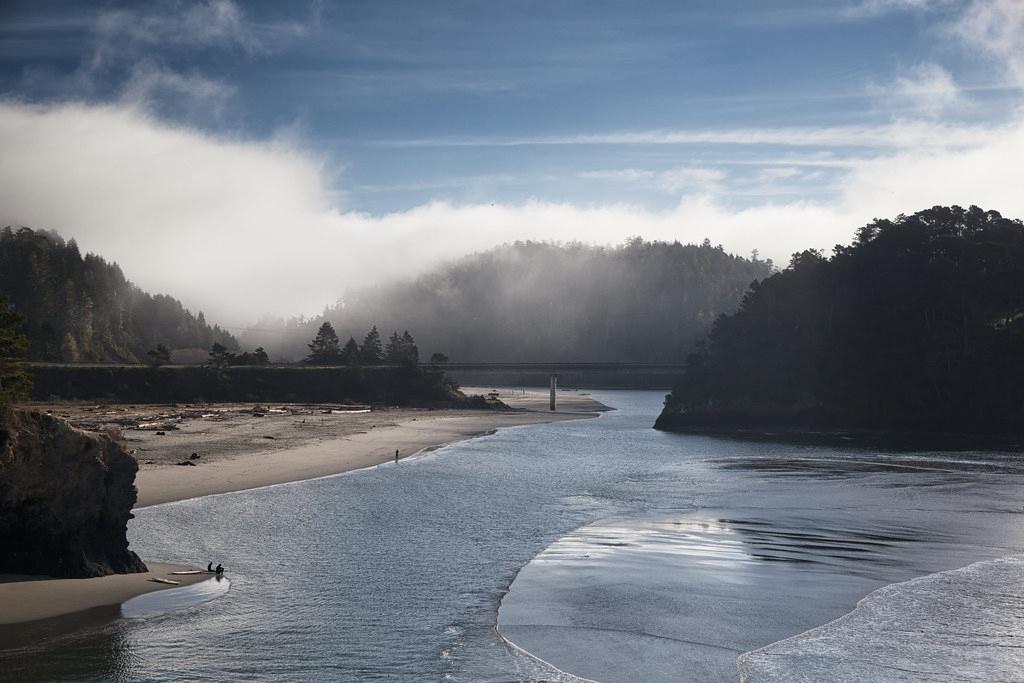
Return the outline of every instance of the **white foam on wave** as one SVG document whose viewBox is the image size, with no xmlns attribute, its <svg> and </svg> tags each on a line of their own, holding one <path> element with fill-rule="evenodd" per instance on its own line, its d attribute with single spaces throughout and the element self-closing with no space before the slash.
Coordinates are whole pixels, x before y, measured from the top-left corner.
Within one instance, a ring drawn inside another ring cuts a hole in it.
<svg viewBox="0 0 1024 683">
<path fill-rule="evenodd" d="M 932 681 L 1024 681 L 1024 554 L 976 563 L 959 569 L 932 574 L 881 588 L 864 597 L 853 611 L 832 622 L 793 637 L 741 655 L 737 661 L 742 682 L 753 683 L 768 681 L 881 681 L 902 683 Z"/>
</svg>

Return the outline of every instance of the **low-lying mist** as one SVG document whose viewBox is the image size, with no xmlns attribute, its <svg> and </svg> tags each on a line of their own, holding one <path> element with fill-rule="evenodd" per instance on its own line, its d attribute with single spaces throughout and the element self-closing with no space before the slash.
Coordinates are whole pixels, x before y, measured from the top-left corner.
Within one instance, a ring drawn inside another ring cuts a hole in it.
<svg viewBox="0 0 1024 683">
<path fill-rule="evenodd" d="M 374 324 L 384 337 L 407 329 L 415 336 L 423 359 L 442 352 L 454 362 L 626 361 L 635 362 L 680 362 L 718 315 L 734 311 L 751 282 L 771 275 L 771 262 L 734 256 L 707 242 L 699 246 L 634 239 L 621 246 L 609 248 L 586 245 L 519 242 L 470 256 L 417 278 L 353 291 L 337 306 L 317 317 L 286 320 L 266 319 L 238 336 L 244 347 L 262 346 L 276 359 L 299 360 L 308 353 L 307 345 L 324 319 L 331 321 L 343 341 L 351 335 L 358 343 Z"/>
</svg>

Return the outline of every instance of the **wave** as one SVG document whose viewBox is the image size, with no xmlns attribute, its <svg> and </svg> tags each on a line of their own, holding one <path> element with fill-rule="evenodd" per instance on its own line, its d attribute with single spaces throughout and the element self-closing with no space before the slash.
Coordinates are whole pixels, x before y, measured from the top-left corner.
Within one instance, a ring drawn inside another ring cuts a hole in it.
<svg viewBox="0 0 1024 683">
<path fill-rule="evenodd" d="M 772 681 L 883 681 L 887 682 L 962 681 L 1020 681 L 1024 670 L 1024 596 L 1019 588 L 1024 584 L 1024 554 L 980 562 L 958 569 L 931 574 L 881 588 L 864 597 L 853 611 L 820 627 L 741 655 L 737 662 L 742 683 Z"/>
</svg>

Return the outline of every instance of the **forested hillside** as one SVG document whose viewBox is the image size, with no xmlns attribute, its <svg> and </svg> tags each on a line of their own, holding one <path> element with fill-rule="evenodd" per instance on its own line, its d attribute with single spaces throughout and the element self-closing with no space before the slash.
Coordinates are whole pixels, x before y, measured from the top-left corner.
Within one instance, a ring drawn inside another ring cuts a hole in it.
<svg viewBox="0 0 1024 683">
<path fill-rule="evenodd" d="M 13 230 L 8 227 L 0 231 L 0 291 L 26 320 L 25 333 L 29 341 L 27 357 L 32 360 L 59 361 L 145 361 L 149 351 L 161 343 L 173 351 L 189 350 L 204 357 L 210 345 L 217 341 L 232 349 L 238 349 L 237 342 L 226 332 L 205 322 L 202 313 L 193 315 L 171 296 L 147 294 L 127 280 L 118 266 L 92 254 L 81 255 L 74 241 L 66 242 L 55 233 L 24 228 Z"/>
<path fill-rule="evenodd" d="M 1024 432 L 1024 225 L 990 210 L 938 207 L 892 220 L 878 220 L 859 230 L 852 246 L 837 246 L 830 259 L 812 250 L 796 255 L 788 268 L 752 287 L 737 313 L 718 319 L 705 345 L 689 358 L 687 372 L 668 400 L 657 426 L 664 429 L 803 428 L 875 429 L 919 431 Z"/>
<path fill-rule="evenodd" d="M 771 275 L 771 262 L 734 256 L 707 242 L 699 246 L 634 239 L 619 247 L 607 248 L 580 244 L 516 243 L 473 255 L 414 280 L 350 293 L 340 305 L 311 320 L 264 321 L 241 337 L 246 346 L 263 346 L 273 354 L 299 359 L 307 353 L 306 345 L 324 319 L 331 321 L 341 337 L 359 336 L 375 323 L 382 331 L 412 329 L 425 359 L 441 351 L 454 362 L 495 361 L 514 362 L 593 361 L 678 362 L 720 313 L 733 311 L 751 282 Z"/>
</svg>

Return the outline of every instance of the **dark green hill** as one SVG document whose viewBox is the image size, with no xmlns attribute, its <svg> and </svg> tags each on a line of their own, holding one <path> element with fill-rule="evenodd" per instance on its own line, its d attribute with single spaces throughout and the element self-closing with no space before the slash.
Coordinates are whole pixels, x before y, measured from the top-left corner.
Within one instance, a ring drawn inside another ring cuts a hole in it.
<svg viewBox="0 0 1024 683">
<path fill-rule="evenodd" d="M 921 432 L 1024 433 L 1024 225 L 990 210 L 938 207 L 892 220 L 878 220 L 859 230 L 851 247 L 837 246 L 831 259 L 811 250 L 795 255 L 790 267 L 750 288 L 737 313 L 719 318 L 704 345 L 689 357 L 686 374 L 670 395 L 656 426 L 667 430 L 876 430 Z"/>
<path fill-rule="evenodd" d="M 203 355 L 215 340 L 237 350 L 237 343 L 228 333 L 205 322 L 202 313 L 193 315 L 171 296 L 147 294 L 127 280 L 119 267 L 93 254 L 81 255 L 74 241 L 66 242 L 55 233 L 24 228 L 15 231 L 8 227 L 0 231 L 0 291 L 27 320 L 25 330 L 29 343 L 27 357 L 32 360 L 53 361 L 145 361 L 147 352 L 161 343 L 173 350 L 201 349 Z"/>
<path fill-rule="evenodd" d="M 331 321 L 342 339 L 351 335 L 358 339 L 375 323 L 381 330 L 414 330 L 424 358 L 441 351 L 454 362 L 530 362 L 587 361 L 678 362 L 707 331 L 717 315 L 734 310 L 751 281 L 769 276 L 773 270 L 770 262 L 731 255 L 718 246 L 643 241 L 636 238 L 619 247 L 527 242 L 507 245 L 472 255 L 413 280 L 353 292 L 337 307 L 312 320 L 283 322 L 262 321 L 256 331 L 242 335 L 244 345 L 265 347 L 273 354 L 298 359 L 307 353 L 306 345 L 324 318 Z"/>
</svg>

